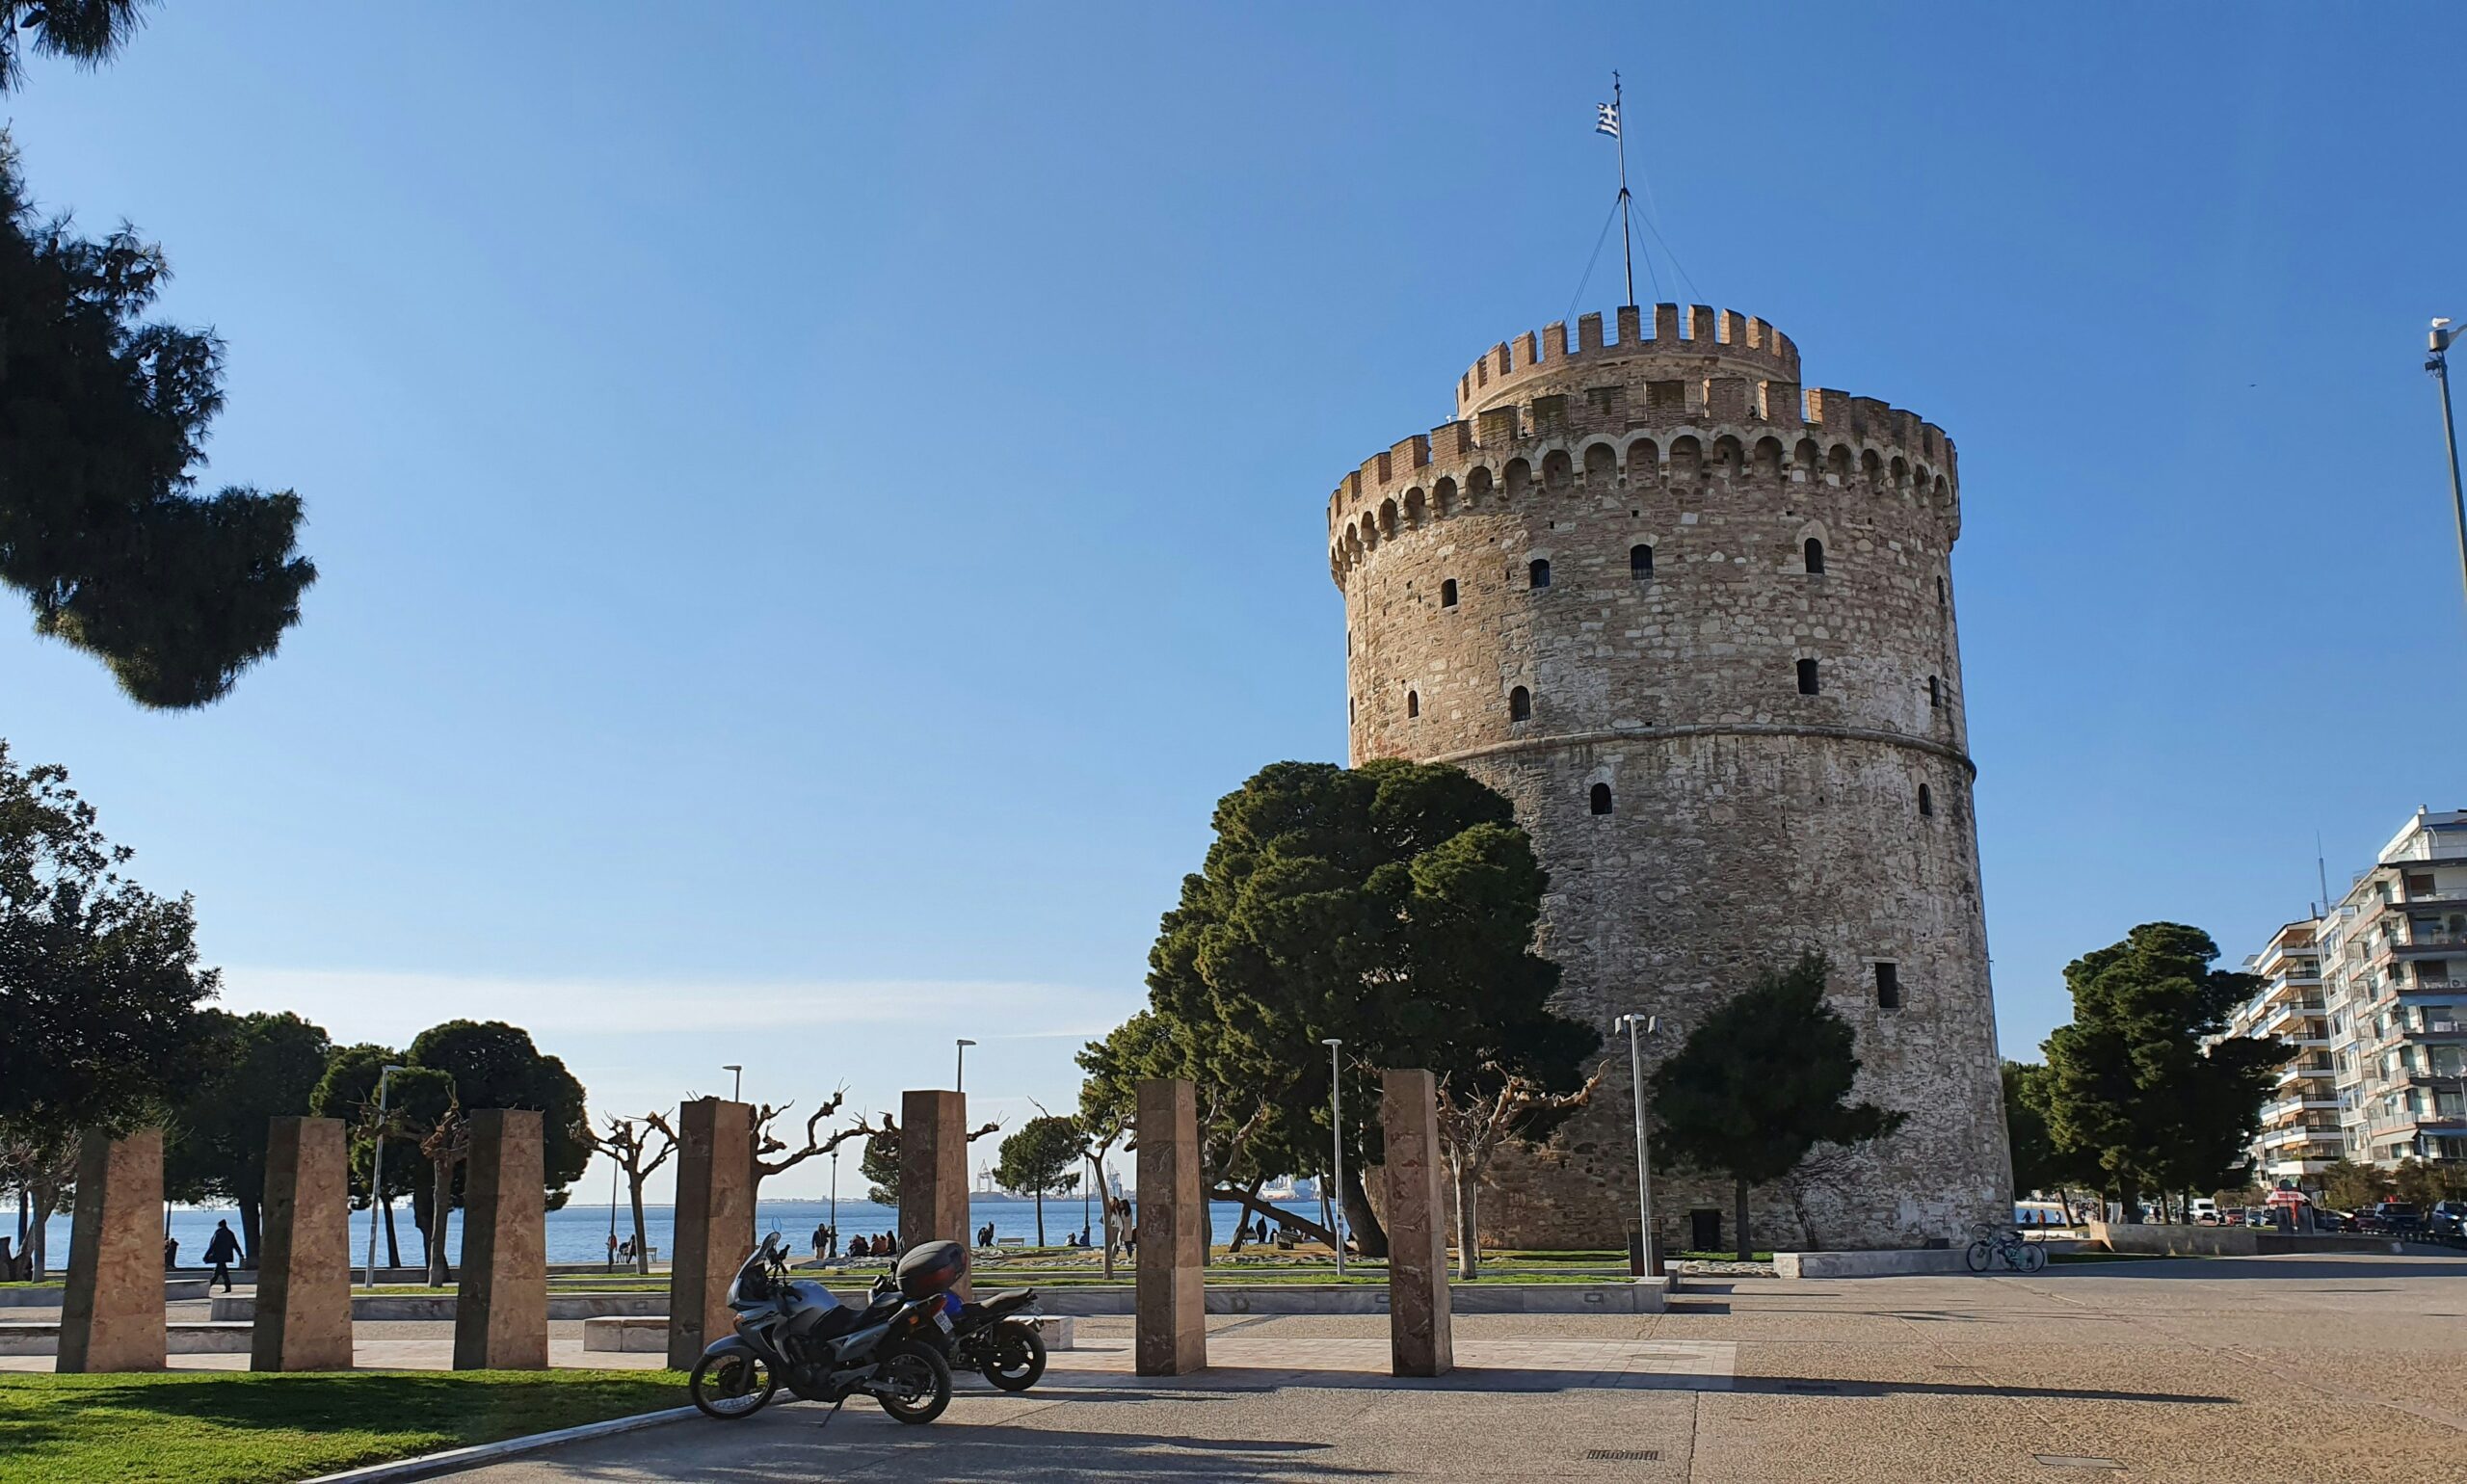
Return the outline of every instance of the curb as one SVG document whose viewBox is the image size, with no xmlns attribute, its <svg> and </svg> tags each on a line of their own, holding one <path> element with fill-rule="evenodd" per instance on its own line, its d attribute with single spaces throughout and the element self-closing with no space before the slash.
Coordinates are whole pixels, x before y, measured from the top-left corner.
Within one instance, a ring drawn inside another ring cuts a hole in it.
<svg viewBox="0 0 2467 1484">
<path fill-rule="evenodd" d="M 459 1448 L 316 1476 L 303 1484 L 395 1484 L 399 1481 L 426 1479 L 570 1443 L 623 1434 L 682 1420 L 700 1414 L 690 1405 Z"/>
</svg>

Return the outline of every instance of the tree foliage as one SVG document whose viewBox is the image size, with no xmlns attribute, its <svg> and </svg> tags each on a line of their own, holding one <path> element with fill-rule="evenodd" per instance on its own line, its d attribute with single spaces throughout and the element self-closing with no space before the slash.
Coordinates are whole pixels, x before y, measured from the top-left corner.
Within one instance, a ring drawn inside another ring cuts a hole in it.
<svg viewBox="0 0 2467 1484">
<path fill-rule="evenodd" d="M 1547 1009 L 1560 971 L 1530 946 L 1548 879 L 1505 799 L 1455 767 L 1381 758 L 1352 770 L 1299 761 L 1271 764 L 1219 803 L 1204 869 L 1187 877 L 1151 952 L 1150 1009 L 1082 1053 L 1092 1098 L 1126 1114 L 1140 1076 L 1188 1076 L 1199 1088 L 1208 1172 L 1221 1185 L 1322 1170 L 1329 1159 L 1331 1068 L 1325 1038 L 1344 1041 L 1346 1209 L 1367 1251 L 1384 1245 L 1362 1182 L 1361 1168 L 1376 1156 L 1377 1068 L 1424 1067 L 1472 1088 L 1519 1072 L 1553 1090 L 1572 1089 L 1600 1034 Z"/>
<path fill-rule="evenodd" d="M 2044 1045 L 2050 1084 L 2046 1106 L 2051 1140 L 2059 1156 L 2097 1168 L 2101 1184 L 2133 1210 L 2143 1192 L 2212 1189 L 2230 1182 L 2259 1124 L 2259 1112 L 2276 1070 L 2294 1056 L 2295 1048 L 2273 1038 L 2232 1037 L 2205 1046 L 2225 1029 L 2228 1015 L 2261 984 L 2255 975 L 2211 968 L 2219 952 L 2209 935 L 2184 924 L 2158 922 L 2136 926 L 2123 941 L 2081 957 L 2064 969 L 2074 1002 L 2074 1021 L 2053 1032 Z"/>
<path fill-rule="evenodd" d="M 192 902 L 154 896 L 119 873 L 132 853 L 103 837 L 94 809 L 71 790 L 66 771 L 50 764 L 18 769 L 0 741 L 0 1120 L 55 1129 L 123 1126 L 148 1109 L 165 1088 L 176 1082 L 202 1030 L 198 1006 L 217 992 L 218 974 L 198 967 Z"/>
<path fill-rule="evenodd" d="M 327 1031 L 289 1012 L 236 1015 L 209 1009 L 202 1016 L 204 1033 L 191 1074 L 182 1079 L 170 1100 L 165 1168 L 166 1193 L 172 1199 L 192 1203 L 227 1199 L 239 1208 L 244 1247 L 249 1262 L 256 1259 L 271 1118 L 309 1114 L 315 1093 L 325 1075 L 332 1049 Z"/>
<path fill-rule="evenodd" d="M 544 1179 L 551 1209 L 562 1206 L 589 1161 L 597 1141 L 588 1122 L 584 1089 L 560 1058 L 540 1052 L 527 1031 L 506 1022 L 458 1020 L 428 1028 L 413 1040 L 406 1051 L 411 1066 L 442 1072 L 452 1077 L 454 1099 L 465 1113 L 491 1109 L 532 1109 L 544 1113 Z"/>
<path fill-rule="evenodd" d="M 1046 1245 L 1043 1206 L 1044 1196 L 1075 1190 L 1080 1177 L 1076 1170 L 1085 1145 L 1076 1121 L 1067 1116 L 1044 1115 L 1027 1121 L 999 1146 L 995 1178 L 1007 1189 L 1029 1192 L 1036 1199 L 1037 1245 Z"/>
<path fill-rule="evenodd" d="M 2103 1184 L 2097 1164 L 2058 1148 L 2051 1131 L 2049 1106 L 2054 1091 L 2054 1077 L 2045 1064 L 2003 1061 L 2001 1074 L 2013 1177 L 2013 1198 L 2022 1200 L 2029 1192 L 2080 1187 L 2096 1190 Z"/>
<path fill-rule="evenodd" d="M 24 81 L 23 64 L 26 53 L 64 59 L 91 70 L 122 47 L 141 24 L 145 0 L 0 0 L 0 93 L 19 91 Z"/>
<path fill-rule="evenodd" d="M 213 334 L 145 318 L 169 275 L 164 253 L 124 227 L 97 240 L 79 236 L 67 216 L 42 217 L 32 203 L 13 147 L 0 132 L 0 580 L 29 599 L 38 630 L 100 658 L 131 698 L 149 707 L 198 707 L 222 697 L 246 668 L 275 651 L 316 570 L 295 548 L 303 509 L 296 493 L 229 486 L 207 497 L 195 490 L 209 423 L 222 407 L 223 342 Z M 35 48 L 99 57 L 124 30 L 130 8 L 81 0 L 44 0 L 40 6 L 0 5 L 0 18 L 40 14 Z M 0 82 L 14 77 L 15 52 L 0 43 Z"/>
<path fill-rule="evenodd" d="M 1811 951 L 1787 969 L 1764 969 L 1747 989 L 1711 1012 L 1651 1075 L 1652 1112 L 1660 1129 L 1661 1149 L 1675 1159 L 1730 1178 L 1735 1186 L 1737 1230 L 1742 1261 L 1753 1250 L 1747 1209 L 1747 1189 L 1788 1177 L 1818 1143 L 1850 1146 L 1889 1134 L 1905 1121 L 1907 1113 L 1847 1100 L 1860 1068 L 1851 1026 L 1823 999 L 1828 961 Z"/>
</svg>

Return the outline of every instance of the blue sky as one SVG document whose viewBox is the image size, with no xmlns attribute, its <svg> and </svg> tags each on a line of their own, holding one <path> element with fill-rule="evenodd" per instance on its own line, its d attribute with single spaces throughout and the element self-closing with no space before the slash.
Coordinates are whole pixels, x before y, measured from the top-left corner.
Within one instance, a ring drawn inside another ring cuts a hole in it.
<svg viewBox="0 0 2467 1484">
<path fill-rule="evenodd" d="M 1073 1048 L 1135 1007 L 1154 920 L 1204 849 L 1211 802 L 1266 760 L 1343 755 L 1341 606 L 1324 567 L 1323 499 L 1364 456 L 1448 416 L 1453 378 L 1493 341 L 1619 299 L 1615 242 L 1578 293 L 1613 180 L 1590 116 L 1614 66 L 1627 73 L 1631 144 L 1693 295 L 1772 320 L 1803 347 L 1810 380 L 1919 410 L 1959 442 L 1967 523 L 1955 557 L 2003 1043 L 2023 1055 L 2067 1015 L 2062 964 L 2153 917 L 2207 926 L 2234 960 L 2314 897 L 2316 831 L 2339 884 L 2419 805 L 2467 806 L 2467 628 L 2422 335 L 2429 314 L 2467 314 L 2467 199 L 2443 167 L 2460 110 L 2431 60 L 2467 55 L 2454 8 L 2003 8 L 1380 7 L 225 6 L 172 0 L 121 60 L 93 76 L 43 64 L 6 109 L 37 194 L 100 229 L 124 217 L 166 245 L 178 274 L 166 311 L 229 337 L 229 396 L 207 478 L 301 490 L 322 579 L 280 654 L 202 714 L 142 714 L 83 656 L 0 631 L 0 728 L 21 759 L 63 761 L 157 889 L 191 889 L 234 1006 L 301 1005 L 343 1039 L 401 1037 L 447 1014 L 501 1015 L 532 1025 L 611 1109 L 638 1112 L 747 1066 L 748 1094 L 872 1105 L 947 1077 L 951 1036 L 972 1034 L 971 1092 L 999 1115 L 1074 1099 Z"/>
</svg>

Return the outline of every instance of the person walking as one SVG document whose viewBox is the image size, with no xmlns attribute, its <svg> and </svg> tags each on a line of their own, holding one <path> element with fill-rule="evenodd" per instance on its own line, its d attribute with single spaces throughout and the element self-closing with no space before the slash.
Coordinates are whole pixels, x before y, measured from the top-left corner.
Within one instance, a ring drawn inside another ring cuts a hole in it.
<svg viewBox="0 0 2467 1484">
<path fill-rule="evenodd" d="M 213 1269 L 209 1284 L 219 1279 L 225 1293 L 233 1291 L 228 1264 L 241 1255 L 240 1243 L 225 1221 L 219 1221 L 202 1258 Z"/>
<path fill-rule="evenodd" d="M 811 1244 L 815 1261 L 819 1262 L 824 1260 L 827 1235 L 827 1227 L 819 1222 L 811 1234 Z"/>
<path fill-rule="evenodd" d="M 167 1272 L 175 1269 L 179 1243 L 175 1237 L 167 1233 L 164 1244 L 164 1266 Z"/>
</svg>

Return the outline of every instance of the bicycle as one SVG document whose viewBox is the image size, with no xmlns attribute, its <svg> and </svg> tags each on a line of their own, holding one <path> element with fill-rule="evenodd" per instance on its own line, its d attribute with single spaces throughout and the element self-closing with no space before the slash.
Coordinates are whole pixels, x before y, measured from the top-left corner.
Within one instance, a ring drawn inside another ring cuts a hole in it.
<svg viewBox="0 0 2467 1484">
<path fill-rule="evenodd" d="M 1973 1228 L 1976 1234 L 1967 1251 L 1967 1263 L 1971 1271 L 1983 1274 L 1999 1263 L 2008 1270 L 2034 1274 L 2044 1269 L 2048 1259 L 2044 1246 L 2026 1239 L 2017 1228 L 1999 1228 L 1983 1223 Z"/>
</svg>

